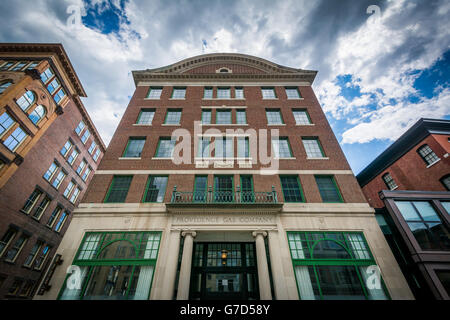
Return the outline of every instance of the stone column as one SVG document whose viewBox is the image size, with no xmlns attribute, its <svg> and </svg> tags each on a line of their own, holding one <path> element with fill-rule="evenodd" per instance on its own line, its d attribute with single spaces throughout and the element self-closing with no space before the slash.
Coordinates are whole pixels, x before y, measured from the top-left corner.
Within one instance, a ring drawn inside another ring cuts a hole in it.
<svg viewBox="0 0 450 320">
<path fill-rule="evenodd" d="M 267 232 L 263 231 L 254 231 L 252 235 L 256 238 L 256 248 L 257 262 L 258 276 L 260 296 L 260 300 L 272 300 L 272 296 L 271 291 L 269 275 L 266 252 L 265 248 L 264 239 L 267 235 Z"/>
<path fill-rule="evenodd" d="M 170 232 L 169 241 L 167 248 L 168 254 L 165 263 L 165 270 L 163 278 L 163 281 L 160 281 L 158 287 L 160 290 L 161 294 L 159 295 L 160 299 L 169 300 L 173 299 L 177 268 L 178 262 L 180 243 L 180 231 L 175 230 Z"/>
<path fill-rule="evenodd" d="M 191 269 L 193 249 L 193 240 L 196 235 L 196 231 L 192 231 L 184 231 L 180 234 L 184 237 L 184 242 L 182 258 L 178 283 L 177 300 L 188 300 L 189 296 L 189 290 L 191 274 Z"/>
</svg>

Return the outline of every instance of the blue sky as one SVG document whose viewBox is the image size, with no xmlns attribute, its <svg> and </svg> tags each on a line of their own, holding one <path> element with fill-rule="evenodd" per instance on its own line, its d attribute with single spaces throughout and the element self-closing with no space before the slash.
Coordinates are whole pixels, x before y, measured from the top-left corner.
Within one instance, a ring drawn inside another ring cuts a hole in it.
<svg viewBox="0 0 450 320">
<path fill-rule="evenodd" d="M 63 44 L 88 94 L 83 101 L 104 140 L 108 144 L 134 90 L 131 71 L 164 66 L 195 55 L 214 52 L 237 52 L 261 57 L 282 65 L 319 71 L 313 87 L 318 98 L 355 174 L 362 169 L 421 117 L 450 119 L 450 19 L 450 2 L 445 0 L 360 0 L 356 1 L 312 0 L 91 0 L 34 0 L 32 7 L 29 0 L 15 0 L 14 5 L 8 1 L 0 2 L 0 42 L 57 42 Z M 370 5 L 378 5 L 379 11 L 366 13 Z M 73 24 L 75 16 L 81 18 L 79 24 Z"/>
</svg>

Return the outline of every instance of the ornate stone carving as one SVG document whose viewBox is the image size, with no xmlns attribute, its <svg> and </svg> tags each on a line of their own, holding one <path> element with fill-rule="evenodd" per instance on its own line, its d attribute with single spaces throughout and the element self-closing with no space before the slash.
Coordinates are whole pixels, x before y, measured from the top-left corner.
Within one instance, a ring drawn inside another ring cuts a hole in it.
<svg viewBox="0 0 450 320">
<path fill-rule="evenodd" d="M 25 69 L 25 74 L 29 76 L 34 80 L 39 80 L 40 78 L 40 74 L 38 70 L 36 69 L 27 69 L 26 71 Z"/>
</svg>

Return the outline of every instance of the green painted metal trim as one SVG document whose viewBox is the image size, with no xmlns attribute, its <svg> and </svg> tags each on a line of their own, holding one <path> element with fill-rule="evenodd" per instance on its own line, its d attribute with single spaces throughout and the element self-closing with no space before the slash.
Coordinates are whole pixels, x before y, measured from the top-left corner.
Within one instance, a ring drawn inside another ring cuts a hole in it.
<svg viewBox="0 0 450 320">
<path fill-rule="evenodd" d="M 164 177 L 168 178 L 170 176 L 166 175 L 159 175 L 157 176 L 149 175 L 147 181 L 146 186 L 145 188 L 143 197 L 141 202 L 144 203 L 162 203 L 157 201 L 156 202 L 146 201 L 145 200 L 147 196 L 147 194 L 149 190 L 149 186 L 151 178 Z M 164 195 L 163 199 L 165 198 L 165 195 L 167 190 L 167 186 L 168 180 L 166 183 L 166 187 L 164 191 Z M 161 201 L 163 202 L 165 201 Z"/>
<path fill-rule="evenodd" d="M 323 199 L 321 200 L 325 203 L 344 203 L 344 201 L 340 191 L 335 180 L 334 176 L 330 175 L 314 175 L 315 179 L 317 177 L 327 177 L 331 178 L 332 181 L 336 191 L 340 199 L 341 200 L 337 202 L 335 201 L 324 201 Z M 316 182 L 317 186 L 318 185 L 317 183 L 317 179 Z"/>
<path fill-rule="evenodd" d="M 299 177 L 298 175 L 279 175 L 281 188 L 282 188 L 284 202 L 289 203 L 305 203 L 306 201 L 305 197 L 304 196 L 302 188 Z M 283 184 L 281 178 L 284 177 L 295 177 L 297 181 L 298 187 L 299 188 L 302 201 L 298 202 L 286 201 L 285 196 Z"/>
</svg>

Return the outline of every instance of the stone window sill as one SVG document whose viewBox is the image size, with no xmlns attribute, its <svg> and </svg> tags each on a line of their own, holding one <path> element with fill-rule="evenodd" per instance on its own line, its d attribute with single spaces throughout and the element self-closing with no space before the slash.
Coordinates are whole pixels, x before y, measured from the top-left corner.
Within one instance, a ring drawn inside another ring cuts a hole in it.
<svg viewBox="0 0 450 320">
<path fill-rule="evenodd" d="M 441 160 L 439 157 L 439 159 L 432 163 L 427 166 L 426 168 L 430 168 L 431 167 L 440 161 Z"/>
</svg>

